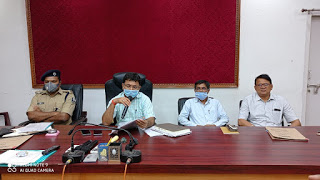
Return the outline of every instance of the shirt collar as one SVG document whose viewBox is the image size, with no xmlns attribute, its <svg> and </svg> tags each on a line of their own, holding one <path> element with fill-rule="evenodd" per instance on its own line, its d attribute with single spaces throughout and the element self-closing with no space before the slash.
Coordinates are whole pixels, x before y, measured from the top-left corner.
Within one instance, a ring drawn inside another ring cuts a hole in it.
<svg viewBox="0 0 320 180">
<path fill-rule="evenodd" d="M 205 105 L 209 104 L 212 99 L 213 98 L 208 97 L 208 98 L 205 104 L 203 105 Z M 197 98 L 196 97 L 196 102 L 198 102 L 202 104 L 202 102 Z"/>
<path fill-rule="evenodd" d="M 261 100 L 262 102 L 262 100 L 258 94 L 257 93 L 256 91 L 255 94 L 255 101 L 257 101 Z M 275 96 L 271 93 L 270 92 L 270 96 L 268 100 L 268 101 L 276 99 L 275 98 Z"/>
</svg>

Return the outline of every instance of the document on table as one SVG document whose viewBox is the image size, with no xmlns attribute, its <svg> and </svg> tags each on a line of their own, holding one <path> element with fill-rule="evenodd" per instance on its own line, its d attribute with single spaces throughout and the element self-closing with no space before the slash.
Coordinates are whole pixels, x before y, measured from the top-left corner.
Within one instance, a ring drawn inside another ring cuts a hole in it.
<svg viewBox="0 0 320 180">
<path fill-rule="evenodd" d="M 266 127 L 266 129 L 271 138 L 277 140 L 291 140 L 304 141 L 308 141 L 309 139 L 302 135 L 299 131 L 294 128 L 284 128 L 270 127 Z"/>
<path fill-rule="evenodd" d="M 24 127 L 19 128 L 15 129 L 11 129 L 15 132 L 13 132 L 9 134 L 4 135 L 1 137 L 10 137 L 23 136 L 30 135 L 34 133 L 41 132 L 45 131 L 49 129 L 53 123 L 54 122 L 42 122 L 38 123 L 31 123 Z"/>
<path fill-rule="evenodd" d="M 163 134 L 159 132 L 152 130 L 152 128 L 147 128 L 149 129 L 146 129 L 143 131 L 151 137 L 158 136 L 163 136 Z"/>
<path fill-rule="evenodd" d="M 0 150 L 10 149 L 14 149 L 18 147 L 32 137 L 34 135 L 29 135 L 25 136 L 21 136 L 6 138 L 0 138 Z"/>
<path fill-rule="evenodd" d="M 26 165 L 30 163 L 34 163 L 35 162 L 43 156 L 42 153 L 43 150 L 8 150 L 0 155 L 0 164 L 7 164 L 21 166 Z"/>
<path fill-rule="evenodd" d="M 127 122 L 121 123 L 118 124 L 120 125 L 116 128 L 126 129 L 125 130 L 133 129 L 138 127 L 136 123 L 136 120 Z M 112 132 L 108 135 L 113 135 L 118 134 L 118 130 L 112 130 Z"/>
<path fill-rule="evenodd" d="M 16 129 L 20 131 L 19 132 L 23 133 L 28 132 L 37 132 L 44 131 L 50 127 L 53 123 L 54 122 L 42 122 L 38 123 L 31 123 L 24 127 L 23 127 Z"/>
</svg>

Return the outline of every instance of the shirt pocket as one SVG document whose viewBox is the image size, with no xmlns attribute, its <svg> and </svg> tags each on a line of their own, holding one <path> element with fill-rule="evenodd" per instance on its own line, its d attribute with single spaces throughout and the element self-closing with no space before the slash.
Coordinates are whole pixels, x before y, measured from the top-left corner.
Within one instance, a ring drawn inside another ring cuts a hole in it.
<svg viewBox="0 0 320 180">
<path fill-rule="evenodd" d="M 60 112 L 61 112 L 62 108 L 64 103 L 62 103 L 56 102 L 54 108 L 53 106 L 53 111 Z"/>
<path fill-rule="evenodd" d="M 134 119 L 144 119 L 144 115 L 142 110 L 138 108 L 139 109 L 135 109 L 133 113 L 135 113 L 132 115 L 136 118 Z"/>
<path fill-rule="evenodd" d="M 45 102 L 37 102 L 37 106 L 39 107 L 42 112 L 46 112 L 45 111 L 46 107 L 45 109 L 46 105 Z"/>
<path fill-rule="evenodd" d="M 278 122 L 276 123 L 281 123 L 282 121 L 282 111 L 280 107 L 273 107 L 272 111 L 272 115 L 274 120 Z"/>
</svg>

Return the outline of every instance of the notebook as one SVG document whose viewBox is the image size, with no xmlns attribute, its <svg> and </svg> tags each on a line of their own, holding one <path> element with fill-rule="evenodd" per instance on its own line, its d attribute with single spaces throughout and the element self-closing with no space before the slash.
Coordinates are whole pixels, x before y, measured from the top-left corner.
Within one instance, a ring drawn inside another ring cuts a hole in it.
<svg viewBox="0 0 320 180">
<path fill-rule="evenodd" d="M 169 123 L 165 123 L 163 124 L 159 124 L 152 127 L 151 126 L 151 130 L 161 133 L 164 135 L 171 137 L 176 137 L 191 134 L 192 132 L 188 127 L 182 126 L 177 125 Z"/>
</svg>

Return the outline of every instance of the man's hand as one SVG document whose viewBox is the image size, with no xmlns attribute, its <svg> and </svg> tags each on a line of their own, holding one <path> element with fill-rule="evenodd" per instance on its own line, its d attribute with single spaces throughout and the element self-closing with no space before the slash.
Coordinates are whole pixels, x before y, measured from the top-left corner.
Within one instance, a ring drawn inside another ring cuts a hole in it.
<svg viewBox="0 0 320 180">
<path fill-rule="evenodd" d="M 148 127 L 148 121 L 147 120 L 139 119 L 137 120 L 136 121 L 137 125 L 141 128 L 143 128 L 143 129 Z"/>
<path fill-rule="evenodd" d="M 131 102 L 127 97 L 119 97 L 121 98 L 117 98 L 112 101 L 117 104 L 119 103 L 122 104 L 126 106 L 130 106 Z"/>
</svg>

